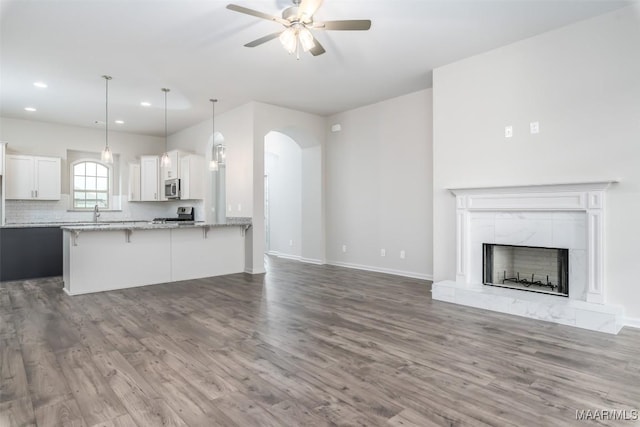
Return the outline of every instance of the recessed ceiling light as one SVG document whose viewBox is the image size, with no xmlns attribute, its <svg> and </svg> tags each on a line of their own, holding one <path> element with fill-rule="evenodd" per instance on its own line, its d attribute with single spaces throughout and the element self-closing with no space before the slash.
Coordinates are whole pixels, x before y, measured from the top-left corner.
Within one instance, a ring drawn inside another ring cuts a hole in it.
<svg viewBox="0 0 640 427">
<path fill-rule="evenodd" d="M 142 106 L 147 107 L 151 106 L 151 103 L 144 101 L 139 104 Z"/>
<path fill-rule="evenodd" d="M 48 86 L 47 84 L 41 81 L 38 81 L 33 83 L 34 86 L 40 88 L 47 88 Z"/>
<path fill-rule="evenodd" d="M 24 110 L 30 112 L 35 112 L 37 111 L 36 108 L 32 107 L 25 107 Z"/>
<path fill-rule="evenodd" d="M 115 120 L 115 123 L 121 125 L 125 123 L 123 120 Z"/>
</svg>

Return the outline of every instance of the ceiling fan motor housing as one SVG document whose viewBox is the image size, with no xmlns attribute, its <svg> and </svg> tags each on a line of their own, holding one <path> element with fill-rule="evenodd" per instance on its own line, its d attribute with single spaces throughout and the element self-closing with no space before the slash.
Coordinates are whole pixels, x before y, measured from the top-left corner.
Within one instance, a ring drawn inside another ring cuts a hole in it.
<svg viewBox="0 0 640 427">
<path fill-rule="evenodd" d="M 299 7 L 297 6 L 292 6 L 283 10 L 282 14 L 282 18 L 288 21 L 293 22 L 297 21 L 298 19 L 298 13 Z"/>
</svg>

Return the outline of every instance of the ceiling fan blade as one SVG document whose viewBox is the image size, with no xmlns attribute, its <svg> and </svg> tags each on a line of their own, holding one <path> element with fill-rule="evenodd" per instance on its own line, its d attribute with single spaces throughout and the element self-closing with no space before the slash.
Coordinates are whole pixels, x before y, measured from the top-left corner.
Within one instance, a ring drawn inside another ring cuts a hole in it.
<svg viewBox="0 0 640 427">
<path fill-rule="evenodd" d="M 317 22 L 313 24 L 312 28 L 322 30 L 369 30 L 371 26 L 371 20 L 337 20 L 331 21 Z"/>
<path fill-rule="evenodd" d="M 258 11 L 241 6 L 233 4 L 228 4 L 226 7 L 227 9 L 241 13 L 257 17 L 263 19 L 280 23 L 283 25 L 288 26 L 290 25 L 290 22 L 278 17 L 274 16 Z"/>
<path fill-rule="evenodd" d="M 252 41 L 244 45 L 246 47 L 255 47 L 267 42 L 278 37 L 283 32 L 277 32 L 262 37 Z"/>
<path fill-rule="evenodd" d="M 314 42 L 315 46 L 308 51 L 314 56 L 317 56 L 322 54 L 326 52 L 324 48 L 314 36 Z"/>
<path fill-rule="evenodd" d="M 298 13 L 297 18 L 304 22 L 310 22 L 313 16 L 318 9 L 322 4 L 322 0 L 302 0 L 298 8 Z"/>
</svg>

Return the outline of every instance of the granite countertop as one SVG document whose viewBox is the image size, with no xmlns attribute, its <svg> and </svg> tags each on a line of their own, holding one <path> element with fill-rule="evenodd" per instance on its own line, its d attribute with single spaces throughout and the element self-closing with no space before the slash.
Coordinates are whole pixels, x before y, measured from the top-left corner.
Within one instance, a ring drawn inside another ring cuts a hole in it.
<svg viewBox="0 0 640 427">
<path fill-rule="evenodd" d="M 144 223 L 148 223 L 148 220 L 124 220 L 120 221 L 108 221 L 95 223 L 90 221 L 70 221 L 48 222 L 20 223 L 10 223 L 0 226 L 0 228 L 42 228 L 51 227 L 74 226 L 82 226 L 100 224 L 121 224 L 131 225 Z"/>
<path fill-rule="evenodd" d="M 139 230 L 160 229 L 183 228 L 206 227 L 218 227 L 241 226 L 248 227 L 252 225 L 252 221 L 250 217 L 228 217 L 226 224 L 215 224 L 204 222 L 196 222 L 192 224 L 180 224 L 176 222 L 160 223 L 154 223 L 148 220 L 136 220 L 95 222 L 59 222 L 37 223 L 26 223 L 6 224 L 0 228 L 26 228 L 49 227 L 59 227 L 65 230 L 81 231 L 116 230 Z"/>
<path fill-rule="evenodd" d="M 226 223 L 222 224 L 216 224 L 204 222 L 186 223 L 173 222 L 161 223 L 146 222 L 128 223 L 102 223 L 78 225 L 71 225 L 67 224 L 60 227 L 64 230 L 75 231 L 77 232 L 86 231 L 107 231 L 130 230 L 146 230 L 165 229 L 188 228 L 197 228 L 208 227 L 213 228 L 238 226 L 249 227 L 252 225 L 251 218 L 228 218 Z"/>
</svg>

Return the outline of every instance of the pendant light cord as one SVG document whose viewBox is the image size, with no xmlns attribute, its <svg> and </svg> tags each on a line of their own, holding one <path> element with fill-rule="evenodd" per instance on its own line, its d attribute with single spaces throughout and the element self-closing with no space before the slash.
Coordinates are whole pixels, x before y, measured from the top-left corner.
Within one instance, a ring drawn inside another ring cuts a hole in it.
<svg viewBox="0 0 640 427">
<path fill-rule="evenodd" d="M 101 76 L 105 79 L 105 146 L 108 150 L 109 146 L 108 141 L 108 125 L 109 121 L 108 116 L 108 96 L 109 92 L 108 88 L 109 86 L 109 82 L 112 78 L 113 77 L 106 75 Z"/>
<path fill-rule="evenodd" d="M 167 116 L 167 93 L 171 90 L 167 88 L 161 88 L 165 95 L 164 98 L 164 102 L 165 128 L 165 152 L 168 152 L 168 137 Z"/>
<path fill-rule="evenodd" d="M 212 102 L 212 160 L 216 160 L 217 162 L 217 159 L 215 159 L 216 152 L 215 151 L 215 104 L 219 101 L 216 99 L 210 99 L 210 102 Z"/>
</svg>

